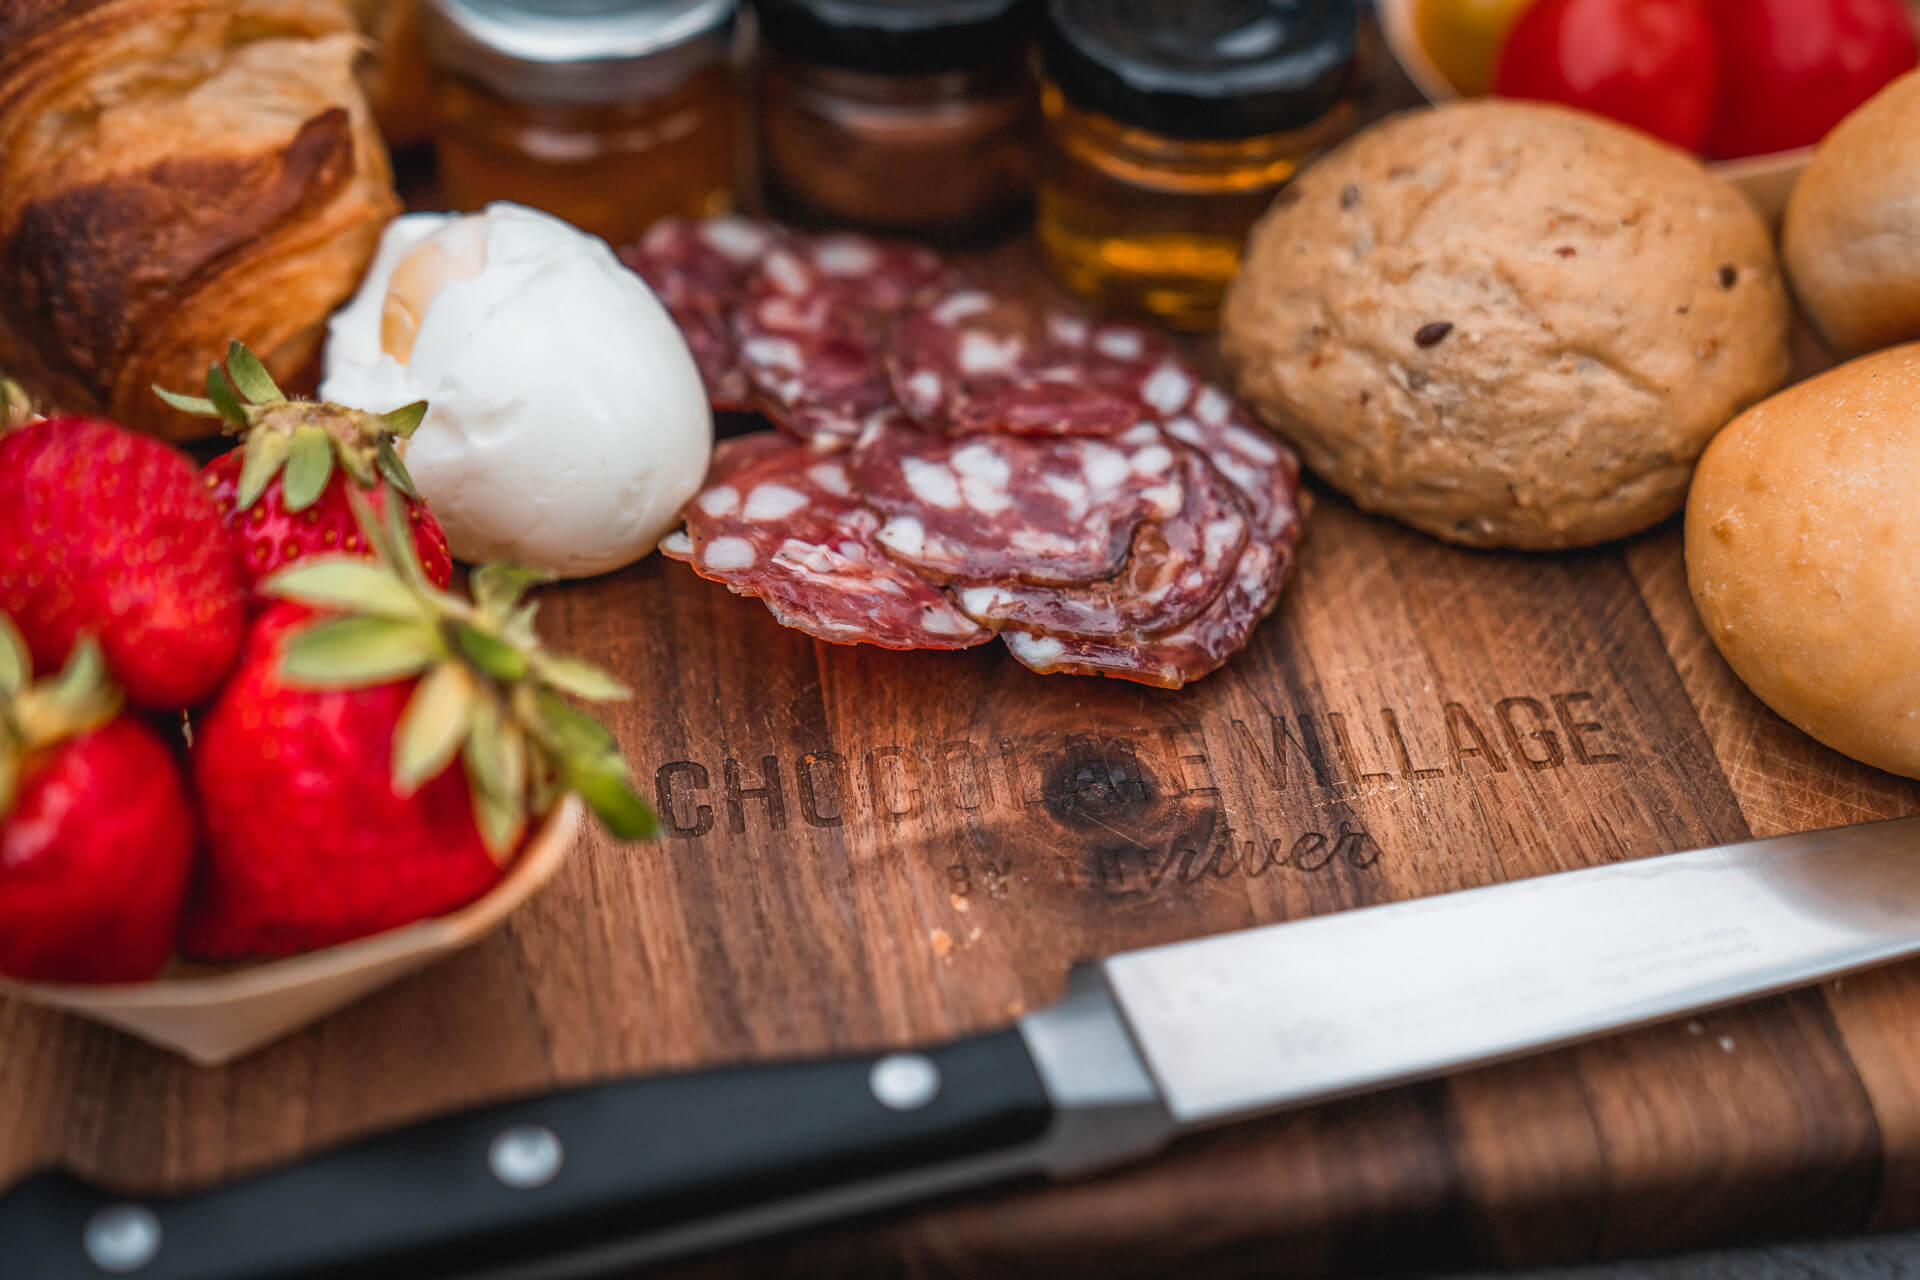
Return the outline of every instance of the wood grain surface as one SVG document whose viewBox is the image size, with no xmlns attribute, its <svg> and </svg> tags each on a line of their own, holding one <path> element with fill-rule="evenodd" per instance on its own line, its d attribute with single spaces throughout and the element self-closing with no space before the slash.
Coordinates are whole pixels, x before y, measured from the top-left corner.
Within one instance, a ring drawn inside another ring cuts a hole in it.
<svg viewBox="0 0 1920 1280">
<path fill-rule="evenodd" d="M 1549 557 L 1454 551 L 1319 492 L 1295 583 L 1249 649 L 1220 673 L 1180 693 L 1024 671 L 998 648 L 912 655 L 824 645 L 775 625 L 763 609 L 662 560 L 545 593 L 544 630 L 642 690 L 612 723 L 674 832 L 654 845 L 617 846 L 596 828 L 552 885 L 482 945 L 225 1069 L 202 1069 L 92 1024 L 0 1000 L 0 1181 L 52 1161 L 132 1189 L 180 1188 L 453 1106 L 631 1071 L 910 1043 L 992 1027 L 1055 998 L 1073 961 L 1121 949 L 1725 841 L 1920 811 L 1920 787 L 1831 754 L 1773 716 L 1738 685 L 1701 631 L 1686 593 L 1677 522 L 1609 549 Z M 1075 1185 L 1015 1187 L 681 1265 L 672 1274 L 714 1280 L 770 1275 L 968 1277 L 1321 1276 L 1452 1265 L 1577 1259 L 1920 1222 L 1920 967 L 1908 965 L 1591 1045 L 1182 1141 L 1159 1162 Z M 1017 248 L 994 261 L 999 272 L 1032 274 Z"/>
</svg>

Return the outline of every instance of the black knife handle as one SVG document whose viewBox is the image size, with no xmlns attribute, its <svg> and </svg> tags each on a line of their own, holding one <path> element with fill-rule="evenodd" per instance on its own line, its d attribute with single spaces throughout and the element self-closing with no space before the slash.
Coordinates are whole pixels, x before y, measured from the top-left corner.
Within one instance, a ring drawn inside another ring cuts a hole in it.
<svg viewBox="0 0 1920 1280">
<path fill-rule="evenodd" d="M 107 1274 L 150 1280 L 302 1280 L 507 1274 L 523 1263 L 556 1276 L 555 1256 L 623 1250 L 622 1262 L 726 1239 L 728 1222 L 760 1215 L 762 1229 L 795 1206 L 835 1198 L 844 1213 L 866 1188 L 939 1189 L 938 1169 L 957 1171 L 951 1185 L 1020 1173 L 1051 1122 L 1052 1106 L 1019 1032 L 1008 1030 L 930 1050 L 836 1060 L 728 1068 L 599 1084 L 434 1119 L 212 1189 L 161 1200 L 120 1197 L 59 1172 L 34 1177 L 0 1198 L 0 1274 L 44 1280 L 95 1280 Z M 148 1261 L 129 1268 L 151 1242 L 155 1226 L 159 1240 Z"/>
</svg>

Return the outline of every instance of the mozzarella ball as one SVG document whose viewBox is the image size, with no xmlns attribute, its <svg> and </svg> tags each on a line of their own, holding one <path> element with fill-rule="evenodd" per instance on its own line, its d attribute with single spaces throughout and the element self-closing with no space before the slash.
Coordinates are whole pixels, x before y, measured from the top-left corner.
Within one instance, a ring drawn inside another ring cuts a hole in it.
<svg viewBox="0 0 1920 1280">
<path fill-rule="evenodd" d="M 471 562 L 506 560 L 574 578 L 612 571 L 649 553 L 703 480 L 712 448 L 712 415 L 696 367 L 676 326 L 642 280 L 619 262 L 606 243 L 546 214 L 506 203 L 473 215 L 410 215 L 391 223 L 363 288 L 330 324 L 322 395 L 331 401 L 381 413 L 424 398 L 431 410 L 404 448 L 406 466 L 460 559 Z"/>
</svg>

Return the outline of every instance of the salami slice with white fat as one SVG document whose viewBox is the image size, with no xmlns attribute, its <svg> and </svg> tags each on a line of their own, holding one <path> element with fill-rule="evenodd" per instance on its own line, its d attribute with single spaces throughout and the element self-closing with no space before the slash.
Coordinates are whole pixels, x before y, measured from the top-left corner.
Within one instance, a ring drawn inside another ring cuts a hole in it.
<svg viewBox="0 0 1920 1280">
<path fill-rule="evenodd" d="M 1175 630 L 1132 643 L 1009 631 L 1002 634 L 1008 648 L 1020 662 L 1039 672 L 1102 675 L 1176 689 L 1215 670 L 1247 644 L 1255 627 L 1272 611 L 1289 576 L 1302 530 L 1297 459 L 1221 390 L 1206 383 L 1185 365 L 1169 359 L 1153 368 L 1142 383 L 1142 400 L 1165 421 L 1168 435 L 1200 451 L 1237 487 L 1251 515 L 1251 535 L 1227 587 L 1202 614 Z"/>
<path fill-rule="evenodd" d="M 1118 390 L 1096 385 L 1084 377 L 1094 327 L 1072 315 L 1048 312 L 1021 297 L 964 284 L 920 303 L 901 316 L 892 336 L 886 360 L 896 401 L 922 426 L 956 435 L 979 433 L 1114 435 L 1136 424 L 1142 416 L 1127 379 L 1117 378 Z"/>
<path fill-rule="evenodd" d="M 749 277 L 733 321 L 743 369 L 757 406 L 779 427 L 823 452 L 848 447 L 868 428 L 902 417 L 888 381 L 883 355 L 888 326 L 917 299 L 952 283 L 953 270 L 932 251 L 851 234 L 796 238 L 764 255 Z"/>
<path fill-rule="evenodd" d="M 986 626 L 1083 639 L 1141 638 L 1180 627 L 1201 614 L 1226 588 L 1246 548 L 1250 523 L 1242 500 L 1232 485 L 1198 452 L 1176 445 L 1185 476 L 1186 500 L 1171 520 L 1143 522 L 1136 531 L 1124 566 L 1114 577 L 1076 586 L 1041 586 L 1012 582 L 957 586 L 953 593 L 964 613 Z"/>
<path fill-rule="evenodd" d="M 942 590 L 880 552 L 873 539 L 882 521 L 856 499 L 845 458 L 824 456 L 775 432 L 761 432 L 720 442 L 704 488 L 685 509 L 686 528 L 660 543 L 662 554 L 688 562 L 699 575 L 724 584 L 737 594 L 760 598 L 779 622 L 831 643 L 864 643 L 892 649 L 956 649 L 984 643 L 992 634 L 961 614 Z"/>
<path fill-rule="evenodd" d="M 1147 423 L 1111 438 L 990 434 L 955 438 L 896 423 L 867 432 L 851 456 L 850 471 L 862 499 L 885 519 L 874 538 L 889 556 L 938 582 L 1081 584 L 1112 577 L 1124 567 L 1136 529 L 1144 522 L 1173 519 L 1187 499 L 1178 455 L 1161 429 Z"/>
<path fill-rule="evenodd" d="M 777 226 L 737 216 L 727 216 L 700 221 L 674 217 L 656 222 L 638 242 L 621 250 L 621 259 L 647 282 L 680 330 L 701 373 L 710 400 L 716 410 L 738 411 L 750 408 L 749 390 L 733 331 L 732 313 L 748 278 L 763 256 L 786 236 Z"/>
<path fill-rule="evenodd" d="M 1159 363 L 1141 383 L 1141 400 L 1172 437 L 1200 451 L 1242 492 L 1254 519 L 1254 537 L 1276 543 L 1298 524 L 1299 463 L 1292 452 L 1252 417 L 1242 404 L 1183 363 L 1170 358 Z"/>
</svg>

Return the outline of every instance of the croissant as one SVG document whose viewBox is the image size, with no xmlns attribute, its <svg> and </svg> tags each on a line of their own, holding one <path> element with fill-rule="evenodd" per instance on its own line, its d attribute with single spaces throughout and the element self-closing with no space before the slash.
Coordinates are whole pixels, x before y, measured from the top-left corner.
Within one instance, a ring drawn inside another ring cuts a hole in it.
<svg viewBox="0 0 1920 1280">
<path fill-rule="evenodd" d="M 100 413 L 177 440 L 207 433 L 209 424 L 162 406 L 149 388 L 195 389 L 232 338 L 246 342 L 287 386 L 313 384 L 327 316 L 354 291 L 398 205 L 388 160 L 354 70 L 365 45 L 345 0 L 0 0 L 0 364 L 44 404 Z"/>
</svg>

